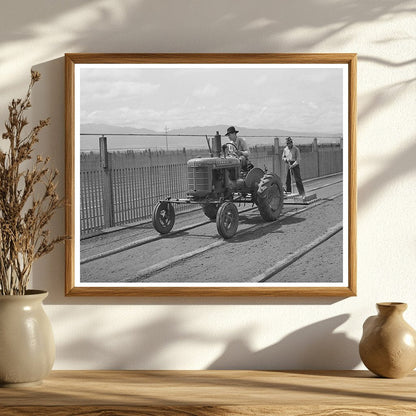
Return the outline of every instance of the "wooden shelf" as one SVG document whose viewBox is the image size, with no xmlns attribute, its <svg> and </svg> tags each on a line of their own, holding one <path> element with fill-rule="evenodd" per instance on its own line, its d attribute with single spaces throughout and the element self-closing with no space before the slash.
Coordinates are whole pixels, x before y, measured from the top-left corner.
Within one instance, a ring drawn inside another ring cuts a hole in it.
<svg viewBox="0 0 416 416">
<path fill-rule="evenodd" d="M 41 386 L 0 389 L 0 415 L 20 415 L 72 415 L 101 415 L 144 415 L 148 416 L 195 415 L 201 416 L 222 415 L 251 416 L 274 415 L 296 416 L 327 415 L 359 416 L 366 415 L 416 415 L 416 372 L 403 379 L 388 379 L 378 378 L 365 371 L 156 371 L 53 371 Z"/>
</svg>

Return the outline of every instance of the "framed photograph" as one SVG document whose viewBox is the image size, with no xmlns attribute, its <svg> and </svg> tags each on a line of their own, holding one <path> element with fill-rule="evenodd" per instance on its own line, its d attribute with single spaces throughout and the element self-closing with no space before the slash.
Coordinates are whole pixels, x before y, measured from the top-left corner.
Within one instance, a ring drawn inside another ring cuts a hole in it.
<svg viewBox="0 0 416 416">
<path fill-rule="evenodd" d="M 89 296 L 356 296 L 356 54 L 66 54 L 66 232 L 70 237 L 66 244 L 66 295 Z"/>
</svg>

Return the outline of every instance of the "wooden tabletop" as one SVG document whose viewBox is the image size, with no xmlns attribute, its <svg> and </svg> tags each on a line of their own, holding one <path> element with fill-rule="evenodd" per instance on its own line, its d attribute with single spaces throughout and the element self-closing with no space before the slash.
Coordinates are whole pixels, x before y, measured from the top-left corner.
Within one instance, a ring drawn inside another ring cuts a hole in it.
<svg viewBox="0 0 416 416">
<path fill-rule="evenodd" d="M 376 377 L 366 371 L 162 371 L 53 371 L 40 386 L 0 389 L 0 415 L 101 415 L 144 415 L 148 416 L 195 415 L 201 416 L 214 415 L 236 415 L 240 416 L 283 415 L 287 416 L 334 415 L 352 416 L 357 415 L 416 415 L 416 372 L 403 379 L 385 379 Z"/>
</svg>

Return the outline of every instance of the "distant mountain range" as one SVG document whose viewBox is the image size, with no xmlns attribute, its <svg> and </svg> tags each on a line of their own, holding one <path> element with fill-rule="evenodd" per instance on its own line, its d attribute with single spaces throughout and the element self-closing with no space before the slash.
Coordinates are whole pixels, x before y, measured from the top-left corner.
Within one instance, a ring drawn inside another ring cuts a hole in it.
<svg viewBox="0 0 416 416">
<path fill-rule="evenodd" d="M 223 143 L 228 139 L 224 136 L 227 130 L 228 125 L 200 126 L 196 126 L 179 129 L 168 130 L 167 133 L 155 131 L 147 129 L 141 129 L 100 124 L 84 124 L 80 126 L 81 137 L 80 142 L 80 148 L 81 152 L 98 151 L 99 147 L 99 142 L 98 137 L 102 135 L 107 136 L 108 150 L 133 150 L 158 149 L 207 148 L 206 140 L 204 136 L 213 137 L 217 131 L 221 134 Z M 249 146 L 273 144 L 273 137 L 284 138 L 291 135 L 294 139 L 295 143 L 301 144 L 310 143 L 316 136 L 319 142 L 333 142 L 342 137 L 342 134 L 328 134 L 316 132 L 299 132 L 276 129 L 257 129 L 242 127 L 236 127 L 239 131 L 239 135 L 245 138 Z"/>
</svg>

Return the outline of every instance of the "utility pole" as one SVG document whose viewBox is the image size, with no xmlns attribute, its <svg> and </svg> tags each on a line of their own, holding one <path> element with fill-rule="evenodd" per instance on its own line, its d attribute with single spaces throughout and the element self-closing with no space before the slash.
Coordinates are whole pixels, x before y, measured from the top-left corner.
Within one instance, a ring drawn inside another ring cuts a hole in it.
<svg viewBox="0 0 416 416">
<path fill-rule="evenodd" d="M 168 135 L 167 137 L 168 129 L 166 125 L 165 128 L 165 139 L 166 147 L 166 151 L 168 151 Z"/>
</svg>

